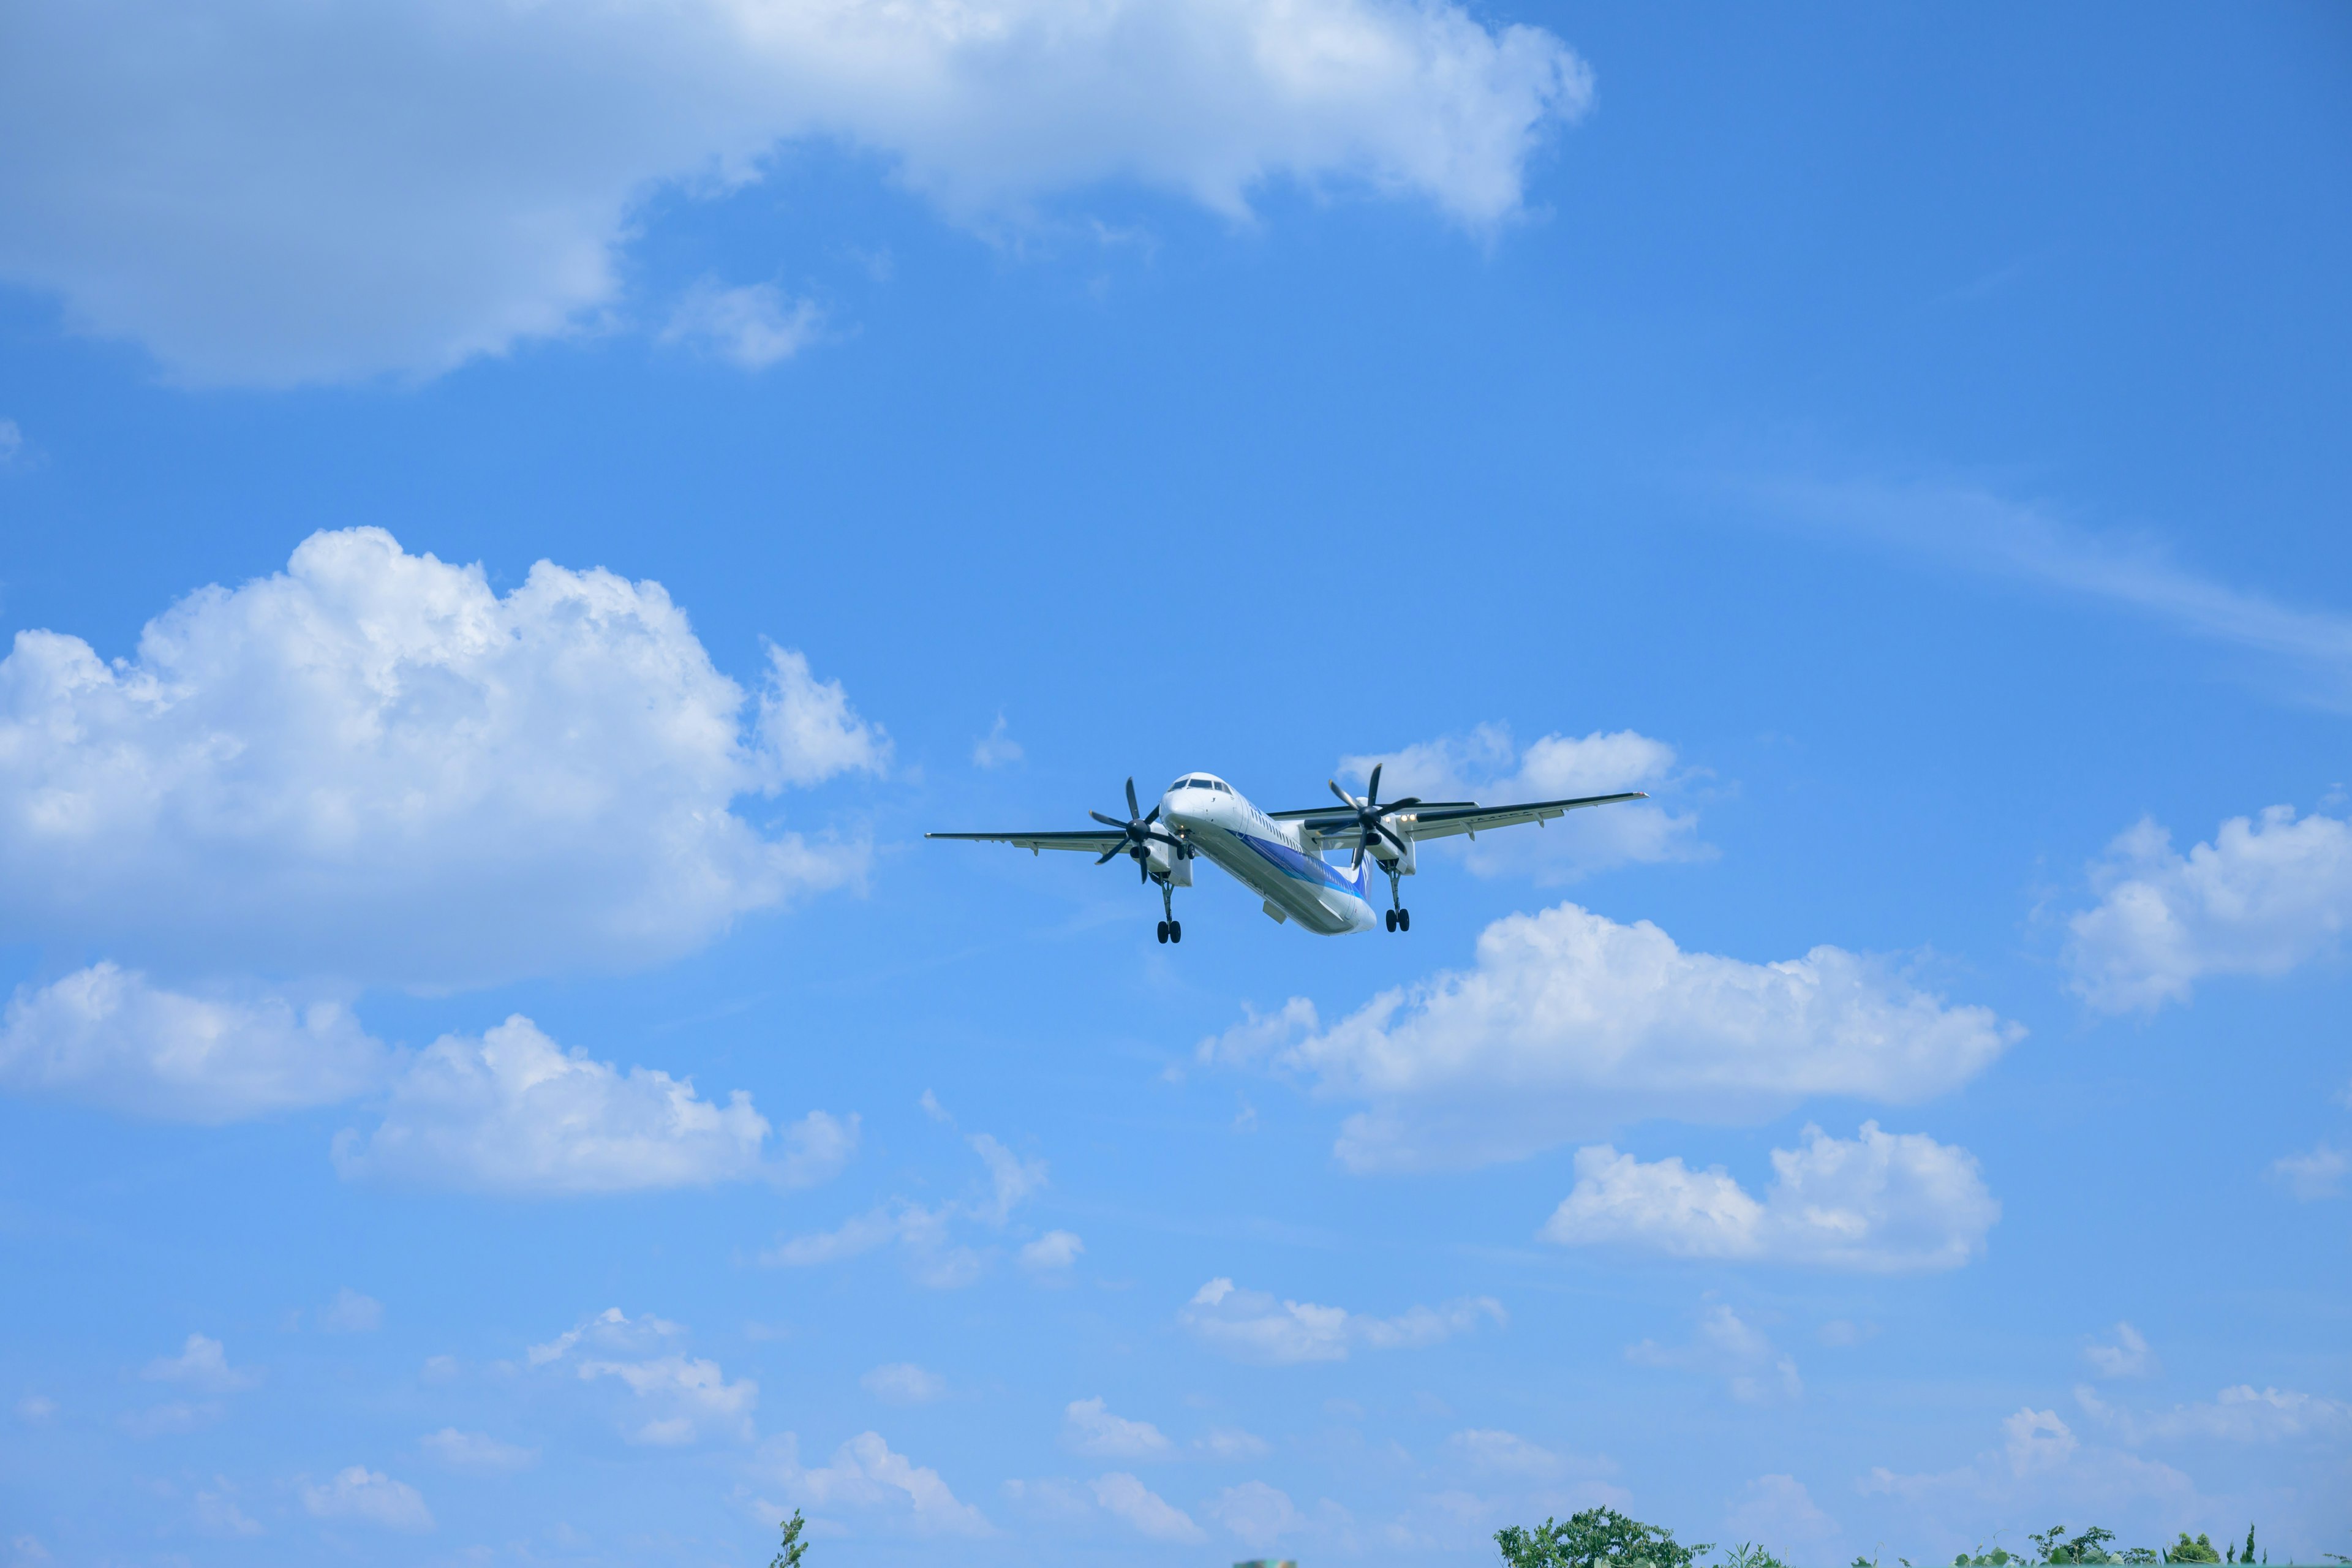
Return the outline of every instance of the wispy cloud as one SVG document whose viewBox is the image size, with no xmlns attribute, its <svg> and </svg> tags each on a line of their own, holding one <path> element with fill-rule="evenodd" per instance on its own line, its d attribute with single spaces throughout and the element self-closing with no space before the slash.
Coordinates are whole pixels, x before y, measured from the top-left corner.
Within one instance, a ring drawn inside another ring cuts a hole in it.
<svg viewBox="0 0 2352 1568">
<path fill-rule="evenodd" d="M 2255 591 L 2231 586 L 2182 564 L 2163 540 L 2147 533 L 2086 529 L 2047 503 L 2018 500 L 1965 484 L 1782 480 L 1749 485 L 1750 495 L 1792 521 L 1865 537 L 1990 575 L 2010 577 L 2108 601 L 2142 612 L 2183 633 L 2279 657 L 2303 668 L 2314 684 L 2299 695 L 2334 708 L 2352 710 L 2352 615 L 2292 605 Z"/>
</svg>

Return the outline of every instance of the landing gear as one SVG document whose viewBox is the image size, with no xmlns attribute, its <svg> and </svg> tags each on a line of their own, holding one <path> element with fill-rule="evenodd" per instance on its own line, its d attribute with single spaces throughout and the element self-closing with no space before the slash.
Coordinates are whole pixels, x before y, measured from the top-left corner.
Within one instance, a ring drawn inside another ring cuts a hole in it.
<svg viewBox="0 0 2352 1568">
<path fill-rule="evenodd" d="M 1392 909 L 1385 913 L 1386 929 L 1391 932 L 1410 931 L 1410 912 L 1398 902 L 1400 894 L 1399 885 L 1402 873 L 1391 868 L 1388 872 L 1391 887 Z"/>
<path fill-rule="evenodd" d="M 1164 919 L 1157 925 L 1157 939 L 1162 943 L 1181 942 L 1181 923 L 1174 918 L 1172 911 L 1172 886 L 1163 879 L 1160 884 L 1163 900 Z"/>
</svg>

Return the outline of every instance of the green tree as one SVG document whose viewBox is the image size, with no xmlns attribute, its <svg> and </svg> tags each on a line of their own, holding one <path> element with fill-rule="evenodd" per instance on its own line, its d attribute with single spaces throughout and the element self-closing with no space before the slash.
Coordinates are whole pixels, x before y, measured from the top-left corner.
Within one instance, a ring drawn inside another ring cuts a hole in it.
<svg viewBox="0 0 2352 1568">
<path fill-rule="evenodd" d="M 808 1545 L 800 1539 L 805 1526 L 801 1511 L 796 1510 L 793 1516 L 781 1523 L 782 1538 L 781 1545 L 768 1568 L 800 1568 Z"/>
<path fill-rule="evenodd" d="M 2254 1563 L 2256 1548 L 2254 1525 L 2250 1521 L 2248 1533 L 2244 1546 L 2240 1557 L 2242 1563 Z"/>
<path fill-rule="evenodd" d="M 1507 1568 L 1692 1568 L 1696 1555 L 1712 1550 L 1711 1542 L 1687 1546 L 1675 1542 L 1670 1530 L 1642 1523 L 1606 1507 L 1579 1511 L 1563 1524 L 1550 1518 L 1534 1530 L 1511 1525 L 1497 1532 L 1496 1541 Z M 1766 1568 L 1763 1563 L 1751 1561 L 1742 1568 Z"/>
<path fill-rule="evenodd" d="M 2167 1552 L 2165 1561 L 2177 1563 L 2220 1563 L 2222 1560 L 2221 1553 L 2212 1546 L 2209 1536 L 2201 1532 L 2193 1542 L 2184 1530 L 2174 1546 Z"/>
</svg>

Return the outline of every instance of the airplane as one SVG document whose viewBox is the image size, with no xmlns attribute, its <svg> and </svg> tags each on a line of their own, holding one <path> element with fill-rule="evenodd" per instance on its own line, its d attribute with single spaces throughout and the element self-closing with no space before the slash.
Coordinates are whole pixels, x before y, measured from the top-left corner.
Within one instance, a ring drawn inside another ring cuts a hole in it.
<svg viewBox="0 0 2352 1568">
<path fill-rule="evenodd" d="M 1279 924 L 1292 921 L 1316 934 L 1335 935 L 1368 931 L 1381 919 L 1390 932 L 1410 931 L 1410 911 L 1401 904 L 1400 878 L 1416 873 L 1416 844 L 1423 839 L 1544 821 L 1575 809 L 1646 798 L 1643 791 L 1488 807 L 1471 801 L 1430 802 L 1410 795 L 1381 805 L 1378 798 L 1382 765 L 1375 764 L 1361 801 L 1328 781 L 1343 806 L 1264 813 L 1217 775 L 1192 772 L 1176 779 L 1147 815 L 1140 811 L 1133 777 L 1127 780 L 1127 819 L 1089 812 L 1102 829 L 1031 833 L 929 833 L 929 838 L 1010 844 L 1017 847 L 1097 852 L 1098 867 L 1124 855 L 1138 865 L 1140 880 L 1158 884 L 1164 904 L 1157 935 L 1160 943 L 1181 942 L 1181 927 L 1171 908 L 1174 889 L 1192 886 L 1192 861 L 1206 858 L 1262 896 L 1264 911 Z M 1375 868 L 1388 878 L 1392 901 L 1387 912 L 1374 910 L 1371 879 Z M 1345 870 L 1325 860 L 1324 852 L 1353 839 L 1353 855 Z"/>
</svg>

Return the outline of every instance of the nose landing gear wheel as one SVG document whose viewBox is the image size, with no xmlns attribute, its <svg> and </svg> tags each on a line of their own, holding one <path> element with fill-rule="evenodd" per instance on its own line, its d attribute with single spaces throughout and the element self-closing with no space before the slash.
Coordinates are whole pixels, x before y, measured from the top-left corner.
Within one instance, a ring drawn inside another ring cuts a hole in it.
<svg viewBox="0 0 2352 1568">
<path fill-rule="evenodd" d="M 1166 944 L 1171 939 L 1171 922 L 1164 920 L 1157 924 L 1157 940 L 1162 944 Z"/>
<path fill-rule="evenodd" d="M 1168 940 L 1172 942 L 1181 943 L 1181 921 L 1171 920 L 1167 923 Z"/>
</svg>

